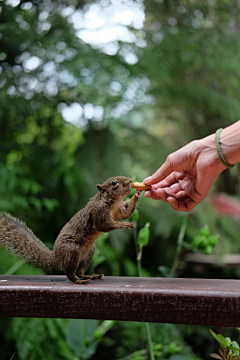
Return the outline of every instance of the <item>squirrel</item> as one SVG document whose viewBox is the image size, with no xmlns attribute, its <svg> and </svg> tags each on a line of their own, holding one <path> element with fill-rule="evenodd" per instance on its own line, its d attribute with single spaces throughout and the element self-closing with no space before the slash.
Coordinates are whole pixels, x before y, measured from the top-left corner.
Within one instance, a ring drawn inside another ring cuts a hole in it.
<svg viewBox="0 0 240 360">
<path fill-rule="evenodd" d="M 69 280 L 77 284 L 87 283 L 92 279 L 99 279 L 105 274 L 99 274 L 85 275 L 85 271 L 89 268 L 94 253 L 96 240 L 101 233 L 124 228 L 128 229 L 136 227 L 132 222 L 119 222 L 116 220 L 124 220 L 130 217 L 134 211 L 141 192 L 137 190 L 134 195 L 130 200 L 123 201 L 124 198 L 130 194 L 131 188 L 132 178 L 121 176 L 116 177 L 111 177 L 102 184 L 97 185 L 99 192 L 93 197 L 89 201 L 85 207 L 74 215 L 64 226 L 57 237 L 52 251 L 43 244 L 23 222 L 7 213 L 0 213 L 0 246 L 4 247 L 25 260 L 25 262 L 30 263 L 42 269 L 64 270 Z"/>
</svg>

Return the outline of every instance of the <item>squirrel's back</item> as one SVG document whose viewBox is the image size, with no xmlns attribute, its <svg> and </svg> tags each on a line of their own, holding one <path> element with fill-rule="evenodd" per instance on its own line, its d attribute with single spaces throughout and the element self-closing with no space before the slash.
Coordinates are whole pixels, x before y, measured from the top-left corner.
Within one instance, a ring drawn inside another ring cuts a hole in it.
<svg viewBox="0 0 240 360">
<path fill-rule="evenodd" d="M 27 262 L 44 269 L 52 268 L 52 253 L 33 233 L 23 222 L 6 213 L 0 213 L 0 246 L 4 247 L 14 254 L 18 255 L 19 257 L 23 259 Z"/>
</svg>

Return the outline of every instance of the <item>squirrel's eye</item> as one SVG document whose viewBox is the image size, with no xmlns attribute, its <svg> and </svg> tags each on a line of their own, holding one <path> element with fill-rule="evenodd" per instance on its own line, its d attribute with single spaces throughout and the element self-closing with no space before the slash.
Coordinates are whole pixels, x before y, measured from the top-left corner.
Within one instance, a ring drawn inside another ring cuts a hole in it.
<svg viewBox="0 0 240 360">
<path fill-rule="evenodd" d="M 114 186 L 118 184 L 118 182 L 116 181 L 112 181 L 112 185 Z"/>
</svg>

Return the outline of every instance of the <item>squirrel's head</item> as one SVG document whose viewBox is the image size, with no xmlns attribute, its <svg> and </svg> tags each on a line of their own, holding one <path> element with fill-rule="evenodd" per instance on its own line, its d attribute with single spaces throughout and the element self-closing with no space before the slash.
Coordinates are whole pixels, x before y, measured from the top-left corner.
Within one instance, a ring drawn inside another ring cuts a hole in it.
<svg viewBox="0 0 240 360">
<path fill-rule="evenodd" d="M 105 181 L 102 185 L 98 184 L 97 187 L 101 194 L 102 194 L 114 200 L 122 199 L 130 194 L 131 190 L 131 188 L 132 178 L 128 177 L 120 176 L 115 176 L 117 177 L 112 177 Z"/>
</svg>

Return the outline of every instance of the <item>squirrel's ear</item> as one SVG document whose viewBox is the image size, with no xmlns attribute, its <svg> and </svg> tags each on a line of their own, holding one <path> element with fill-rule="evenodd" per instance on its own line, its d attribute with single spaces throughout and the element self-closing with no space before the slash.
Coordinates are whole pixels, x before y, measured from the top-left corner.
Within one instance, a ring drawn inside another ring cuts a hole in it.
<svg viewBox="0 0 240 360">
<path fill-rule="evenodd" d="M 105 191 L 105 187 L 104 189 L 103 185 L 98 184 L 96 185 L 98 189 L 100 192 L 101 193 L 103 193 Z"/>
</svg>

